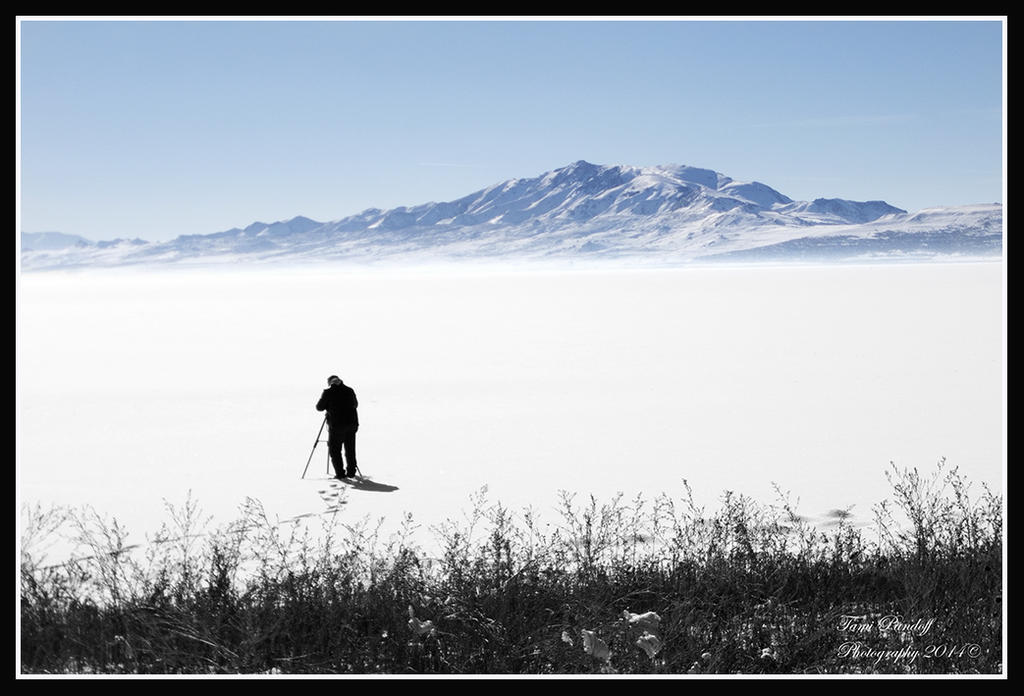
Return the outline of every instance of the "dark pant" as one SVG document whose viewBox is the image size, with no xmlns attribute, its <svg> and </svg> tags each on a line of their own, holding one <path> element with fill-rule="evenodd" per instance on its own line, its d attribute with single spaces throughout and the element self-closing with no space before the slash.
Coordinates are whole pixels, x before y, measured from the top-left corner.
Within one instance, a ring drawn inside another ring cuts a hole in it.
<svg viewBox="0 0 1024 696">
<path fill-rule="evenodd" d="M 339 426 L 329 428 L 328 451 L 337 476 L 343 471 L 343 467 L 347 476 L 354 476 L 356 469 L 356 451 L 355 447 L 356 429 L 355 425 Z M 342 459 L 342 451 L 344 447 L 345 464 Z"/>
</svg>

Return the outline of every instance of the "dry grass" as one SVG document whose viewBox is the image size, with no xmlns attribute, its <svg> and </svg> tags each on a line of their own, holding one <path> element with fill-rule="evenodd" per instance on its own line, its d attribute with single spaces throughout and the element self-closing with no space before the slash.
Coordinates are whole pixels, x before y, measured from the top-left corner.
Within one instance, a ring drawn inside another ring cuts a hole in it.
<svg viewBox="0 0 1024 696">
<path fill-rule="evenodd" d="M 155 544 L 127 549 L 124 530 L 93 513 L 28 509 L 21 568 L 21 667 L 23 673 L 333 673 L 560 674 L 588 673 L 999 673 L 1002 669 L 1002 499 L 986 490 L 974 498 L 959 472 L 942 461 L 930 476 L 892 468 L 893 499 L 877 506 L 870 536 L 836 511 L 836 525 L 824 531 L 804 521 L 783 498 L 768 507 L 728 492 L 712 513 L 695 506 L 687 488 L 680 499 L 580 501 L 566 494 L 555 523 L 546 523 L 530 510 L 512 512 L 479 492 L 465 521 L 447 523 L 434 530 L 445 553 L 430 560 L 410 541 L 414 522 L 408 517 L 400 532 L 384 540 L 378 529 L 326 521 L 318 533 L 271 523 L 257 501 L 249 501 L 238 521 L 212 531 L 193 501 L 169 510 L 170 521 Z M 89 557 L 59 567 L 42 568 L 32 553 L 62 529 L 91 549 Z"/>
</svg>

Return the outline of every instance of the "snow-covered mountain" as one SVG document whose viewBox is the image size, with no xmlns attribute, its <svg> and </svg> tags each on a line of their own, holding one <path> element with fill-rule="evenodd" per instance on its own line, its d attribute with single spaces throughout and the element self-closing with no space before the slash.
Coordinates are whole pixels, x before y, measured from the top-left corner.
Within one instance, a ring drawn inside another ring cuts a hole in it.
<svg viewBox="0 0 1024 696">
<path fill-rule="evenodd" d="M 27 270 L 59 267 L 159 263 L 198 263 L 297 262 L 325 260 L 354 262 L 463 260 L 468 259 L 547 260 L 567 259 L 649 261 L 665 264 L 706 261 L 917 259 L 1000 255 L 1002 248 L 1002 205 L 994 204 L 926 209 L 912 214 L 881 201 L 862 202 L 820 198 L 809 202 L 795 201 L 760 182 L 739 182 L 712 170 L 676 165 L 656 167 L 604 166 L 579 161 L 534 178 L 507 180 L 453 201 L 382 210 L 373 208 L 336 221 L 320 222 L 303 217 L 202 235 L 183 235 L 169 242 L 115 241 L 94 243 L 79 241 L 61 248 L 33 246 L 28 235 L 22 237 L 22 268 Z"/>
<path fill-rule="evenodd" d="M 43 251 L 61 249 L 72 247 L 88 247 L 93 243 L 89 240 L 77 235 L 72 235 L 51 231 L 50 232 L 28 233 L 21 233 L 21 249 L 28 251 Z"/>
</svg>

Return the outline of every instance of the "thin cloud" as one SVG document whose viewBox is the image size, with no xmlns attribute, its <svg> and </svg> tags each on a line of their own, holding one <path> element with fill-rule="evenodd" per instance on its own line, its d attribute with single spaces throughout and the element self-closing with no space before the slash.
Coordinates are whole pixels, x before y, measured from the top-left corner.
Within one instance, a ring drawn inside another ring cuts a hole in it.
<svg viewBox="0 0 1024 696">
<path fill-rule="evenodd" d="M 915 114 L 886 114 L 868 115 L 862 114 L 860 115 L 846 115 L 811 118 L 749 124 L 753 127 L 758 127 L 762 128 L 786 126 L 791 127 L 850 127 L 888 125 L 906 123 L 916 120 L 919 117 Z"/>
<path fill-rule="evenodd" d="M 462 163 L 438 162 L 420 162 L 416 165 L 426 167 L 435 167 L 458 168 L 479 168 L 485 165 Z"/>
</svg>

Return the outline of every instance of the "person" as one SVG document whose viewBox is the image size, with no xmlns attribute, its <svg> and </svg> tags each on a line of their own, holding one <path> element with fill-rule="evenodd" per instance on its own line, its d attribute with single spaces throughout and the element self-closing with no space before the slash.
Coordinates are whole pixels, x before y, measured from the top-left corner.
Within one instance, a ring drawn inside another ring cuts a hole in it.
<svg viewBox="0 0 1024 696">
<path fill-rule="evenodd" d="M 357 469 L 355 439 L 359 426 L 357 409 L 359 405 L 354 390 L 343 383 L 337 375 L 331 375 L 328 379 L 328 388 L 324 390 L 316 405 L 316 411 L 326 411 L 326 419 L 329 427 L 328 442 L 329 456 L 335 471 L 335 478 L 342 479 L 354 477 Z M 345 463 L 342 460 L 342 452 L 344 448 Z"/>
</svg>

